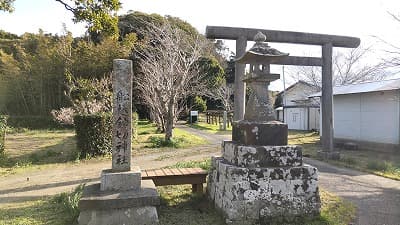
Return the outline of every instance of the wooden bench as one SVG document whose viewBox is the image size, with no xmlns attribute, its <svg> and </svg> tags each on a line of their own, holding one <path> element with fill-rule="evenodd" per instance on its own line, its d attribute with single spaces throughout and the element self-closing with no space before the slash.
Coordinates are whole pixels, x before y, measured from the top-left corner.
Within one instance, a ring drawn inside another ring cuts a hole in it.
<svg viewBox="0 0 400 225">
<path fill-rule="evenodd" d="M 143 170 L 141 171 L 142 180 L 152 179 L 156 186 L 173 185 L 188 184 L 192 184 L 192 192 L 196 192 L 201 193 L 203 192 L 203 183 L 206 183 L 206 177 L 208 173 L 207 171 L 200 168 L 163 168 L 165 169 Z"/>
</svg>

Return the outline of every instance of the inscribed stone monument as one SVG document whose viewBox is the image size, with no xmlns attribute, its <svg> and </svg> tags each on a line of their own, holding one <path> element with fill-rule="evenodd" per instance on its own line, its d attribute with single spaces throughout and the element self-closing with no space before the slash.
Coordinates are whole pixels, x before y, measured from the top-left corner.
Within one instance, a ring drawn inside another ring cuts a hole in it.
<svg viewBox="0 0 400 225">
<path fill-rule="evenodd" d="M 132 120 L 132 72 L 132 63 L 119 63 L 119 61 L 115 61 L 114 66 L 115 76 L 113 76 L 113 82 L 114 86 L 113 95 L 113 137 L 112 170 L 115 171 L 131 171 L 131 150 Z"/>
<path fill-rule="evenodd" d="M 115 59 L 113 63 L 113 130 L 112 169 L 103 170 L 101 174 L 101 182 L 88 185 L 85 188 L 79 204 L 80 214 L 78 221 L 80 225 L 154 225 L 158 224 L 158 219 L 156 206 L 160 204 L 159 196 L 152 180 L 141 180 L 141 172 L 139 167 L 135 166 L 131 166 L 131 139 L 132 129 L 131 125 L 132 111 L 132 60 Z"/>
</svg>

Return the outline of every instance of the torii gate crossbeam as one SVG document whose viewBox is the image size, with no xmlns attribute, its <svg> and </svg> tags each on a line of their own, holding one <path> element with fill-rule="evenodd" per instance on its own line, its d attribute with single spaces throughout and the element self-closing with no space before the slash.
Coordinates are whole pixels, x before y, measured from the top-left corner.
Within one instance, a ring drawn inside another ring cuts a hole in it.
<svg viewBox="0 0 400 225">
<path fill-rule="evenodd" d="M 252 41 L 256 33 L 260 31 L 267 36 L 268 42 L 289 43 L 294 44 L 317 45 L 322 46 L 322 57 L 289 57 L 276 63 L 282 65 L 320 66 L 322 66 L 322 95 L 321 99 L 322 111 L 322 142 L 323 150 L 327 152 L 327 158 L 333 151 L 333 102 L 332 79 L 332 47 L 357 48 L 360 44 L 360 39 L 355 37 L 298 32 L 271 30 L 248 28 L 229 27 L 217 26 L 207 26 L 206 31 L 206 37 L 210 39 L 217 39 L 236 40 L 236 56 L 242 56 L 246 50 L 247 41 Z M 245 100 L 245 85 L 242 80 L 245 72 L 245 64 L 235 63 L 235 78 L 234 105 L 235 109 L 234 116 L 234 120 L 240 120 L 244 118 Z"/>
</svg>

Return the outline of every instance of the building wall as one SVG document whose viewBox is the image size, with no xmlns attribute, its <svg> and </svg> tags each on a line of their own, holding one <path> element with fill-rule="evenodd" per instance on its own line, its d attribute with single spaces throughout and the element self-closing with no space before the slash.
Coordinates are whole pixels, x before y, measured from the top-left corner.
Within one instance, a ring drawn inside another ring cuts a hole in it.
<svg viewBox="0 0 400 225">
<path fill-rule="evenodd" d="M 284 118 L 284 122 L 288 124 L 288 128 L 292 130 L 304 130 L 319 129 L 319 116 L 318 109 L 304 107 L 305 103 L 297 103 L 293 101 L 302 100 L 309 100 L 313 101 L 306 104 L 319 104 L 319 102 L 307 98 L 312 94 L 318 91 L 318 88 L 313 87 L 305 84 L 301 82 L 299 82 L 292 87 L 286 91 L 283 97 L 283 102 L 284 106 L 290 106 L 288 107 L 299 106 L 296 108 L 284 108 L 284 116 L 280 115 L 279 119 Z M 310 125 L 308 119 L 308 110 L 310 113 Z M 302 106 L 298 104 L 302 104 Z"/>
<path fill-rule="evenodd" d="M 308 96 L 318 91 L 318 89 L 313 87 L 311 87 L 302 83 L 297 83 L 296 85 L 291 88 L 287 91 L 285 93 L 283 97 L 283 104 L 286 106 L 291 106 L 296 105 L 298 104 L 292 101 L 297 100 L 308 99 Z"/>
<path fill-rule="evenodd" d="M 288 129 L 293 130 L 311 130 L 313 129 L 318 130 L 319 128 L 319 122 L 320 118 L 319 113 L 319 108 L 318 108 L 297 107 L 299 108 L 287 108 L 283 109 L 285 110 L 284 116 L 285 118 L 284 122 L 288 125 Z"/>
<path fill-rule="evenodd" d="M 310 114 L 309 119 L 310 117 L 309 125 L 309 129 L 312 130 L 319 130 L 320 126 L 320 109 L 318 108 L 309 108 L 310 112 Z"/>
<path fill-rule="evenodd" d="M 359 141 L 363 141 L 393 144 L 399 144 L 399 115 L 400 117 L 399 108 L 399 90 L 387 91 L 340 95 L 334 96 L 334 138 L 347 139 Z"/>
<path fill-rule="evenodd" d="M 285 116 L 284 122 L 288 125 L 288 129 L 293 130 L 307 130 L 307 125 L 306 127 L 307 121 L 307 116 L 306 109 L 304 108 L 284 108 L 284 118 Z"/>
</svg>

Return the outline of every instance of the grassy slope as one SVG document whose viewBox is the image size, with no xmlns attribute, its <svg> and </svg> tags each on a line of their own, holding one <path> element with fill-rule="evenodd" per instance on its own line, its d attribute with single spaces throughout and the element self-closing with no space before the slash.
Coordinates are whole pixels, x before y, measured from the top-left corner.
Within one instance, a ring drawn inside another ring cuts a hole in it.
<svg viewBox="0 0 400 225">
<path fill-rule="evenodd" d="M 357 150 L 346 150 L 338 149 L 341 153 L 341 160 L 330 160 L 328 162 L 339 166 L 351 168 L 371 173 L 393 179 L 400 180 L 400 154 L 395 152 L 389 153 L 385 152 L 373 151 L 361 149 Z M 303 154 L 310 157 L 315 158 L 317 157 L 317 151 L 321 148 L 319 144 L 319 135 L 315 133 L 305 132 L 295 132 L 291 131 L 289 134 L 289 144 L 300 145 L 303 147 Z"/>
</svg>

